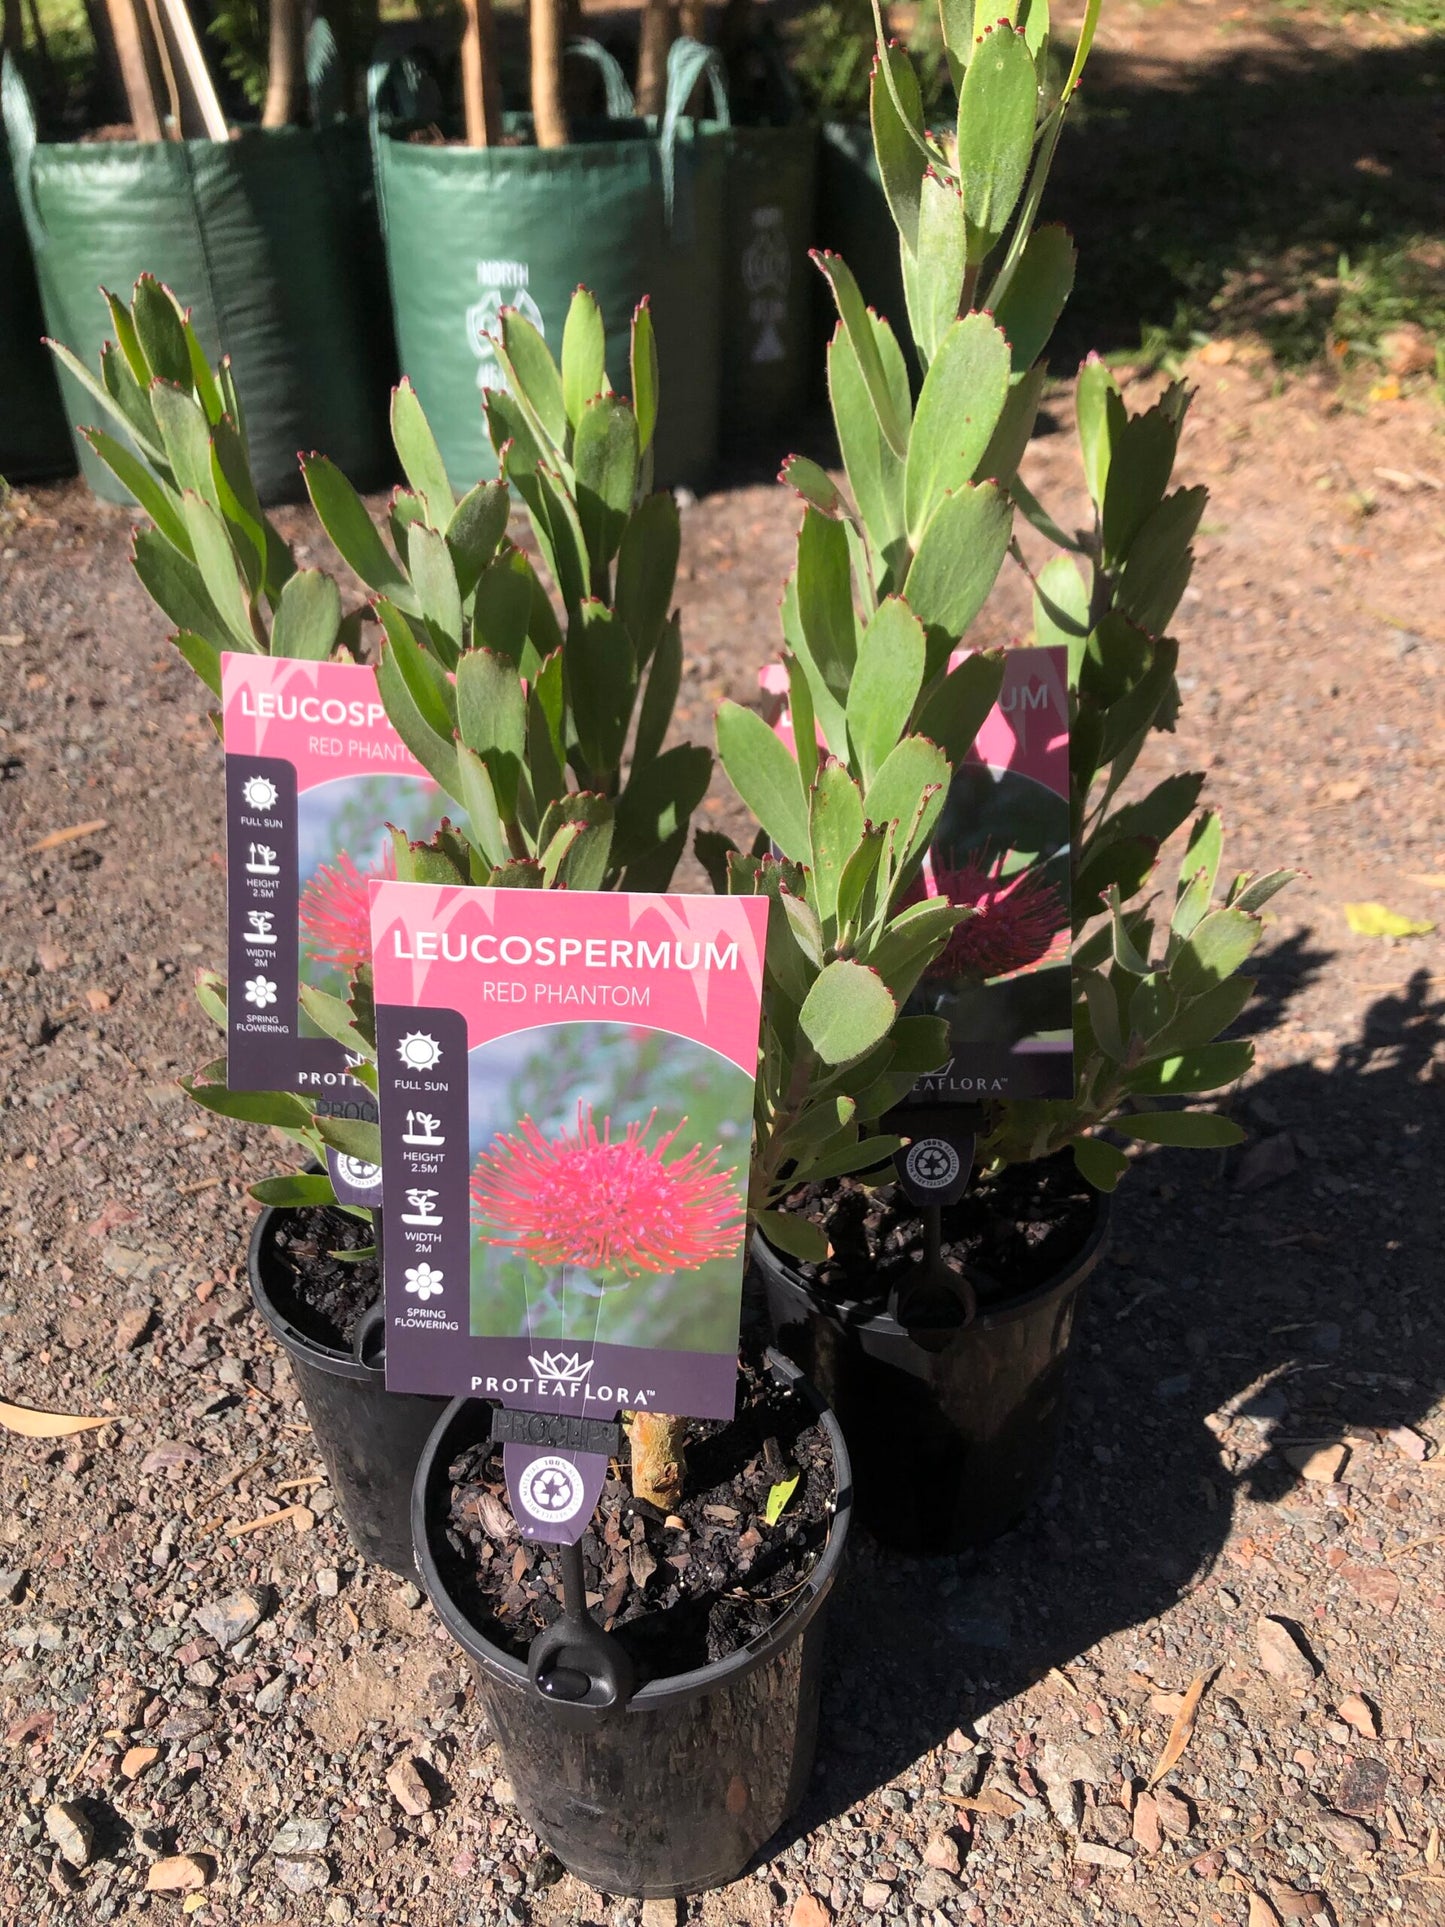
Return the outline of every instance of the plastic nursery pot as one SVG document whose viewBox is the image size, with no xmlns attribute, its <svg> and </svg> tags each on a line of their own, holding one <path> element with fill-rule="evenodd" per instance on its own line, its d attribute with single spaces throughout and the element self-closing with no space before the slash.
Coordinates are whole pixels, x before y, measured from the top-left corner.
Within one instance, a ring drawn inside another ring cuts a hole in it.
<svg viewBox="0 0 1445 1927">
<path fill-rule="evenodd" d="M 482 1401 L 454 1400 L 438 1423 L 418 1467 L 412 1505 L 417 1569 L 433 1606 L 472 1664 L 483 1708 L 523 1816 L 570 1871 L 602 1893 L 674 1898 L 735 1880 L 799 1804 L 812 1771 L 826 1602 L 840 1569 L 851 1515 L 851 1476 L 847 1449 L 837 1423 L 796 1367 L 770 1354 L 773 1371 L 814 1409 L 826 1429 L 834 1459 L 836 1494 L 829 1534 L 816 1565 L 781 1617 L 762 1638 L 717 1664 L 641 1684 L 622 1711 L 584 1709 L 544 1698 L 529 1684 L 526 1666 L 484 1638 L 457 1603 L 444 1575 L 452 1556 L 444 1535 L 451 1465 L 457 1454 L 486 1435 L 489 1407 Z"/>
<path fill-rule="evenodd" d="M 47 330 L 95 372 L 102 344 L 114 331 L 99 286 L 126 300 L 141 273 L 156 275 L 190 311 L 208 359 L 231 356 L 258 492 L 265 502 L 303 494 L 297 450 L 322 449 L 362 487 L 390 471 L 385 417 L 394 366 L 365 127 L 359 120 L 312 128 L 240 129 L 232 140 L 39 142 L 29 96 L 13 64 L 5 71 L 4 112 L 17 192 L 30 240 Z M 67 421 L 115 430 L 95 401 L 67 374 L 60 378 Z M 77 433 L 75 445 L 83 475 L 103 500 L 130 498 Z"/>
<path fill-rule="evenodd" d="M 412 1481 L 426 1442 L 446 1401 L 435 1397 L 387 1392 L 382 1366 L 307 1336 L 300 1326 L 305 1318 L 272 1235 L 276 1221 L 296 1214 L 268 1208 L 257 1219 L 248 1249 L 248 1275 L 255 1302 L 270 1331 L 285 1351 L 343 1519 L 361 1557 L 409 1577 L 414 1573 L 409 1505 Z"/>
<path fill-rule="evenodd" d="M 751 1258 L 765 1286 L 776 1341 L 800 1362 L 840 1419 L 855 1468 L 858 1518 L 879 1540 L 909 1554 L 946 1555 L 989 1542 L 1016 1524 L 1040 1495 L 1051 1473 L 1065 1417 L 1069 1354 L 1083 1287 L 1099 1261 L 1107 1238 L 1110 1200 L 1099 1195 L 1095 1222 L 1081 1250 L 1049 1280 L 1017 1299 L 981 1309 L 971 1324 L 923 1344 L 886 1311 L 824 1299 L 802 1279 L 790 1260 L 756 1237 Z"/>
</svg>

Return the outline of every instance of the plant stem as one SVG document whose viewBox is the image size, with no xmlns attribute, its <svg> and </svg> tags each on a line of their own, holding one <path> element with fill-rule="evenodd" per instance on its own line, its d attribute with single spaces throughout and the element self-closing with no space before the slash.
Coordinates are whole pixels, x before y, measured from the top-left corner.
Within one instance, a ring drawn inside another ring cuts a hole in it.
<svg viewBox="0 0 1445 1927">
<path fill-rule="evenodd" d="M 659 1413 L 635 1411 L 625 1416 L 625 1426 L 631 1447 L 631 1480 L 633 1496 L 669 1513 L 674 1512 L 681 1499 L 686 1473 L 685 1442 L 686 1420 Z"/>
</svg>

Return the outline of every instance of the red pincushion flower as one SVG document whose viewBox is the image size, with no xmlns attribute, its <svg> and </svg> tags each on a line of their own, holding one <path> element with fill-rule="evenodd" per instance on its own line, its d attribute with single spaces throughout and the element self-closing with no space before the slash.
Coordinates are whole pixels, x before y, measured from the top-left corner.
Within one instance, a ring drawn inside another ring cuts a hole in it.
<svg viewBox="0 0 1445 1927">
<path fill-rule="evenodd" d="M 305 941 L 318 964 L 348 974 L 371 957 L 369 883 L 372 878 L 395 879 L 395 852 L 388 841 L 377 865 L 365 873 L 359 871 L 348 851 L 338 851 L 334 865 L 321 864 L 303 891 L 299 906 L 299 920 Z"/>
<path fill-rule="evenodd" d="M 544 1265 L 571 1264 L 630 1275 L 692 1269 L 736 1251 L 742 1235 L 742 1212 L 731 1181 L 736 1172 L 717 1168 L 718 1149 L 705 1154 L 695 1146 L 669 1164 L 664 1157 L 686 1119 L 649 1146 L 645 1141 L 657 1116 L 655 1109 L 645 1123 L 629 1123 L 622 1138 L 613 1140 L 611 1118 L 605 1116 L 600 1136 L 590 1107 L 579 1103 L 577 1128 L 548 1139 L 529 1116 L 521 1119 L 516 1137 L 502 1133 L 475 1166 L 471 1184 L 474 1219 L 485 1241 L 522 1251 Z"/>
<path fill-rule="evenodd" d="M 916 901 L 924 896 L 945 898 L 956 906 L 970 906 L 975 913 L 956 928 L 946 946 L 924 974 L 930 980 L 966 976 L 981 979 L 996 978 L 1044 961 L 1055 949 L 1061 952 L 1066 941 L 1065 912 L 1061 900 L 1033 868 L 1003 879 L 999 873 L 1004 858 L 984 849 L 977 860 L 955 868 L 934 859 L 911 893 Z"/>
</svg>

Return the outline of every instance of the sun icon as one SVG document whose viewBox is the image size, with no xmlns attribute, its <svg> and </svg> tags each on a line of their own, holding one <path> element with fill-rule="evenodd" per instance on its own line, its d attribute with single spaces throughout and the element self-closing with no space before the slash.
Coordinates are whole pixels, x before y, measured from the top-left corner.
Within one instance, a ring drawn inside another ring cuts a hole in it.
<svg viewBox="0 0 1445 1927">
<path fill-rule="evenodd" d="M 433 1067 L 439 1060 L 442 1054 L 441 1048 L 430 1035 L 419 1033 L 410 1033 L 401 1039 L 397 1047 L 397 1053 L 403 1064 L 413 1070 L 424 1070 Z"/>
<path fill-rule="evenodd" d="M 245 781 L 242 791 L 243 799 L 249 807 L 259 810 L 270 810 L 277 802 L 279 793 L 275 785 L 266 777 L 254 774 Z"/>
</svg>

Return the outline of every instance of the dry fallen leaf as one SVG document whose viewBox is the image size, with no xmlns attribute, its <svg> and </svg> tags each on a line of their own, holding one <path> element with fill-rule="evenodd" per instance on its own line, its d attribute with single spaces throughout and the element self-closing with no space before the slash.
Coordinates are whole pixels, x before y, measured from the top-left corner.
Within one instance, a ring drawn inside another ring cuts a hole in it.
<svg viewBox="0 0 1445 1927">
<path fill-rule="evenodd" d="M 1207 1675 L 1200 1675 L 1193 1680 L 1185 1693 L 1165 1744 L 1146 1783 L 1146 1790 L 1155 1787 L 1162 1778 L 1171 1771 L 1186 1749 L 1193 1735 L 1199 1702 L 1205 1688 Z"/>
<path fill-rule="evenodd" d="M 297 1520 L 299 1514 L 307 1514 L 306 1520 L 298 1523 L 297 1530 L 305 1530 L 308 1524 L 313 1524 L 315 1515 L 299 1504 L 292 1504 L 234 1528 L 227 1536 L 234 1538 L 268 1528 L 278 1524 Z"/>
<path fill-rule="evenodd" d="M 984 1788 L 976 1798 L 947 1792 L 944 1796 L 954 1805 L 967 1812 L 974 1812 L 1010 1820 L 1023 1811 L 1022 1803 L 1014 1800 L 997 1788 Z"/>
<path fill-rule="evenodd" d="M 41 853 L 108 828 L 107 819 L 96 819 L 49 832 L 28 847 L 27 853 Z"/>
<path fill-rule="evenodd" d="M 0 1400 L 0 1426 L 20 1435 L 33 1438 L 58 1438 L 115 1423 L 114 1417 L 94 1417 L 71 1415 L 26 1408 Z"/>
<path fill-rule="evenodd" d="M 1356 934 L 1369 937 L 1400 939 L 1431 934 L 1437 926 L 1431 921 L 1413 920 L 1389 909 L 1382 904 L 1371 901 L 1361 902 L 1346 902 L 1343 906 L 1349 928 Z"/>
<path fill-rule="evenodd" d="M 1438 1826 L 1432 1825 L 1429 1832 L 1424 1850 L 1424 1857 L 1427 1864 L 1432 1867 L 1438 1862 L 1440 1847 L 1440 1830 Z"/>
</svg>

